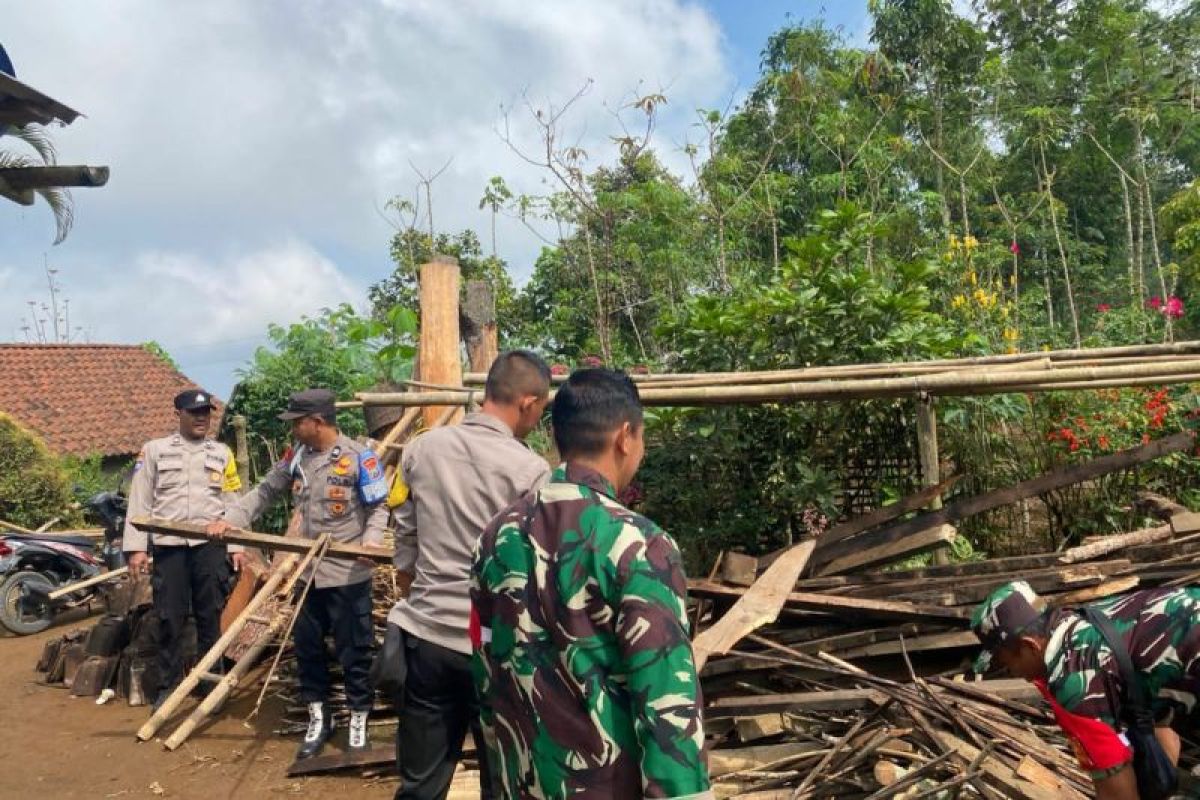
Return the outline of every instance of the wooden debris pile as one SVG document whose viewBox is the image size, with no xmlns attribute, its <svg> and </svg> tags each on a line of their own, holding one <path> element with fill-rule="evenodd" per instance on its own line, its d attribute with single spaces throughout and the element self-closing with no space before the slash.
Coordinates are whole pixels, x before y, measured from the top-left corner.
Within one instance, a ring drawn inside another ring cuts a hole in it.
<svg viewBox="0 0 1200 800">
<path fill-rule="evenodd" d="M 712 739 L 712 771 L 721 796 L 772 797 L 951 797 L 956 796 L 1062 798 L 1090 796 L 1090 787 L 1035 688 L 1021 680 L 966 680 L 979 643 L 969 628 L 970 611 L 996 588 L 1012 580 L 1026 580 L 1053 605 L 1077 605 L 1140 588 L 1184 585 L 1200 581 L 1200 516 L 1165 498 L 1143 492 L 1137 504 L 1163 523 L 1128 533 L 1097 537 L 1064 551 L 886 572 L 887 561 L 927 549 L 941 539 L 923 533 L 1038 488 L 1108 467 L 1157 457 L 1152 451 L 1138 448 L 1055 473 L 897 522 L 898 516 L 924 506 L 945 484 L 833 529 L 834 539 L 809 541 L 760 560 L 727 552 L 708 578 L 689 581 L 698 631 L 694 644 L 706 701 L 706 727 Z M 1179 444 L 1166 439 L 1158 441 L 1158 454 Z M 1196 753 L 1185 751 L 1184 767 L 1196 764 Z"/>
</svg>

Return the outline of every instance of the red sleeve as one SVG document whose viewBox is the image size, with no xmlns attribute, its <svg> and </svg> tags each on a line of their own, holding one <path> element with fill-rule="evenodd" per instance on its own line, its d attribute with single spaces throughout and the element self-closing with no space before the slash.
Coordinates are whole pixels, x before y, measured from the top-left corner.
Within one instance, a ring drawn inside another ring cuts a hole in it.
<svg viewBox="0 0 1200 800">
<path fill-rule="evenodd" d="M 1057 722 L 1069 739 L 1082 768 L 1090 772 L 1107 771 L 1124 765 L 1132 759 L 1132 750 L 1123 738 L 1105 722 L 1095 718 L 1072 714 L 1057 702 L 1044 680 L 1033 680 L 1034 684 L 1050 705 Z"/>
</svg>

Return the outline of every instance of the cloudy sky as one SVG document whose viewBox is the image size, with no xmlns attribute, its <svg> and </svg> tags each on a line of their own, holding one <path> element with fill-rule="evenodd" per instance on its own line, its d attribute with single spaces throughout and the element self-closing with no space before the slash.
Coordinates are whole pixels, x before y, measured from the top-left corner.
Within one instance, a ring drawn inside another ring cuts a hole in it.
<svg viewBox="0 0 1200 800">
<path fill-rule="evenodd" d="M 24 341 L 30 301 L 47 301 L 44 259 L 54 268 L 70 307 L 72 332 L 93 342 L 137 343 L 153 339 L 164 345 L 188 375 L 218 394 L 226 395 L 271 321 L 284 324 L 343 301 L 364 308 L 365 288 L 391 271 L 387 245 L 392 229 L 379 212 L 390 197 L 413 194 L 417 168 L 431 173 L 453 159 L 434 185 L 434 223 L 439 230 L 477 229 L 485 239 L 490 219 L 477 205 L 488 177 L 501 174 L 515 191 L 539 192 L 544 177 L 513 154 L 497 134 L 502 109 L 529 97 L 535 104 L 562 103 L 590 80 L 593 86 L 568 123 L 599 158 L 615 124 L 610 112 L 637 91 L 662 91 L 669 97 L 654 142 L 665 161 L 683 170 L 682 143 L 694 137 L 695 109 L 724 107 L 754 82 L 765 38 L 788 19 L 823 18 L 858 43 L 867 37 L 866 0 L 761 0 L 381 0 L 285 2 L 117 0 L 40 0 L 34 13 L 26 0 L 0 0 L 0 38 L 21 79 L 87 115 L 55 133 L 61 162 L 111 166 L 107 187 L 76 190 L 76 225 L 65 243 L 52 248 L 53 221 L 44 204 L 25 208 L 0 200 L 0 341 Z M 501 223 L 498 244 L 519 283 L 527 277 L 539 243 L 515 223 Z M 517 123 L 513 132 L 520 141 L 534 142 L 529 125 Z"/>
</svg>

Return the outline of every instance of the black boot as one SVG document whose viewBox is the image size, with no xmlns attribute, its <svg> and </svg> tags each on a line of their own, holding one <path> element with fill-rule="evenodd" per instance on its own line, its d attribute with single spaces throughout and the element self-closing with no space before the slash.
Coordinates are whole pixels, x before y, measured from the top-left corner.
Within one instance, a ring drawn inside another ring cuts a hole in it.
<svg viewBox="0 0 1200 800">
<path fill-rule="evenodd" d="M 317 702 L 308 703 L 309 717 L 308 726 L 302 743 L 297 753 L 296 760 L 303 760 L 318 755 L 333 732 L 333 720 L 325 703 Z"/>
</svg>

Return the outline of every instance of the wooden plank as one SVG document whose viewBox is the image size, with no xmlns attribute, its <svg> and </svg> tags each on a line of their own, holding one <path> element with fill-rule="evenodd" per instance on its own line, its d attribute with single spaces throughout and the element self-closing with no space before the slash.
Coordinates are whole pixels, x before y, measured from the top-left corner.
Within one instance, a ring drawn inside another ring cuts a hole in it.
<svg viewBox="0 0 1200 800">
<path fill-rule="evenodd" d="M 909 653 L 969 647 L 979 648 L 979 639 L 972 631 L 956 631 L 933 634 L 912 638 L 896 639 L 892 641 L 881 642 L 843 650 L 836 653 L 837 657 L 847 660 L 893 655 L 903 652 Z"/>
<path fill-rule="evenodd" d="M 793 592 L 786 596 L 786 605 L 803 609 L 839 613 L 848 613 L 863 617 L 912 621 L 955 622 L 965 626 L 970 614 L 969 610 L 963 609 L 923 606 L 910 603 L 832 596 L 813 593 Z M 742 594 L 740 590 L 703 580 L 689 580 L 689 588 L 693 593 L 713 597 L 737 597 Z"/>
<path fill-rule="evenodd" d="M 773 713 L 750 716 L 736 719 L 734 728 L 738 738 L 742 742 L 749 742 L 783 733 L 786 729 L 783 715 L 778 713 Z"/>
<path fill-rule="evenodd" d="M 708 764 L 710 777 L 716 778 L 724 775 L 749 769 L 759 768 L 763 765 L 822 749 L 824 744 L 816 742 L 784 742 L 786 743 L 714 750 L 709 753 Z"/>
<path fill-rule="evenodd" d="M 1140 583 L 1140 578 L 1134 575 L 1108 580 L 1096 586 L 1056 595 L 1046 598 L 1048 603 L 1055 606 L 1067 606 L 1087 603 L 1136 589 Z"/>
<path fill-rule="evenodd" d="M 295 539 L 234 528 L 224 535 L 221 540 L 230 543 L 247 545 L 291 553 L 308 553 L 314 540 L 304 539 Z M 214 539 L 205 532 L 205 526 L 150 517 L 141 517 L 130 521 L 137 528 L 148 532 L 173 535 L 191 539 Z M 392 554 L 361 546 L 338 543 L 329 545 L 328 556 L 342 558 L 365 558 L 379 563 L 388 564 L 392 563 Z"/>
<path fill-rule="evenodd" d="M 885 542 L 873 547 L 867 547 L 833 560 L 818 569 L 816 575 L 828 575 L 842 573 L 922 553 L 932 548 L 943 547 L 953 542 L 958 534 L 952 525 L 944 524 L 923 531 L 919 531 L 896 541 Z"/>
<path fill-rule="evenodd" d="M 915 511 L 928 505 L 950 489 L 961 477 L 953 476 L 943 481 L 929 486 L 892 504 L 881 507 L 831 527 L 820 536 L 820 542 L 827 544 L 832 543 L 881 525 L 907 513 Z"/>
<path fill-rule="evenodd" d="M 796 546 L 775 561 L 761 577 L 741 596 L 730 610 L 715 624 L 695 638 L 693 645 L 697 670 L 702 669 L 710 654 L 726 652 L 743 637 L 778 618 L 779 612 L 789 597 L 789 593 L 806 564 L 814 548 L 814 542 L 810 541 Z"/>
<path fill-rule="evenodd" d="M 1059 488 L 1153 460 L 1189 448 L 1194 443 L 1194 433 L 1183 431 L 1138 447 L 1100 457 L 1081 464 L 1071 465 L 1017 484 L 953 502 L 940 509 L 920 514 L 911 519 L 888 528 L 865 533 L 823 546 L 819 545 L 813 556 L 813 569 L 819 569 L 830 562 L 863 549 L 901 540 L 913 534 L 941 524 L 950 523 Z"/>
<path fill-rule="evenodd" d="M 395 765 L 395 748 L 394 744 L 377 746 L 365 751 L 357 752 L 333 752 L 294 762 L 288 768 L 287 777 L 297 777 L 331 772 L 353 768 L 385 766 Z"/>
</svg>

